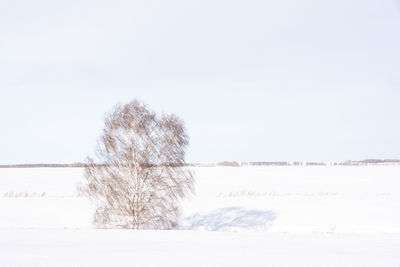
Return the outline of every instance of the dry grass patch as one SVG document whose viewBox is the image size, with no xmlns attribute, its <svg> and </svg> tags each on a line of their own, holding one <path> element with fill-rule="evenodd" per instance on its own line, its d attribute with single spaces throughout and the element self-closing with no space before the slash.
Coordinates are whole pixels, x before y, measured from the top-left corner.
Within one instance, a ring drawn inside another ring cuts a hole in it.
<svg viewBox="0 0 400 267">
<path fill-rule="evenodd" d="M 47 192 L 31 192 L 33 193 L 25 192 L 18 192 L 8 191 L 1 196 L 4 198 L 37 198 L 41 198 L 45 197 L 46 193 Z"/>
</svg>

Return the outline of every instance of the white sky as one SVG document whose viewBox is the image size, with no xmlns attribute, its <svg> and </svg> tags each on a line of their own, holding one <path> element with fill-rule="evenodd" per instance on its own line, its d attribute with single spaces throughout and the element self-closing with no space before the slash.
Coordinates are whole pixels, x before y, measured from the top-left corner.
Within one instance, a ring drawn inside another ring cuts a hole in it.
<svg viewBox="0 0 400 267">
<path fill-rule="evenodd" d="M 127 102 L 136 96 L 158 111 L 174 112 L 185 120 L 192 141 L 187 155 L 190 162 L 213 162 L 227 160 L 248 161 L 313 160 L 323 161 L 372 158 L 400 158 L 400 0 L 349 0 L 220 1 L 216 0 L 190 1 L 44 1 L 0 0 L 0 163 L 72 162 L 81 161 L 92 151 L 103 126 L 104 113 L 118 102 Z"/>
</svg>

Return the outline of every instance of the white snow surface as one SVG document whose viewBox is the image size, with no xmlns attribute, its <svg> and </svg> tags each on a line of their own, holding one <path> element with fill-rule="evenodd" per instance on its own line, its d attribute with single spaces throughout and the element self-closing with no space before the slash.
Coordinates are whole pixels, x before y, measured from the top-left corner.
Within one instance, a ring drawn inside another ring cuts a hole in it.
<svg viewBox="0 0 400 267">
<path fill-rule="evenodd" d="M 196 178 L 196 195 L 181 203 L 183 214 L 179 230 L 169 231 L 155 231 L 101 230 L 92 228 L 91 219 L 93 208 L 88 200 L 77 195 L 77 186 L 82 180 L 83 168 L 46 168 L 0 169 L 0 266 L 214 266 L 400 266 L 400 166 L 270 166 L 266 167 L 198 167 L 192 168 Z"/>
<path fill-rule="evenodd" d="M 110 230 L 57 230 L 53 229 L 29 230 L 0 230 L 0 266 L 179 266 L 273 266 L 336 267 L 340 266 L 351 267 L 398 267 L 400 262 L 400 234 L 365 234 L 361 235 L 353 234 L 306 234 L 256 233 L 209 232 L 189 231 L 132 231 Z"/>
</svg>

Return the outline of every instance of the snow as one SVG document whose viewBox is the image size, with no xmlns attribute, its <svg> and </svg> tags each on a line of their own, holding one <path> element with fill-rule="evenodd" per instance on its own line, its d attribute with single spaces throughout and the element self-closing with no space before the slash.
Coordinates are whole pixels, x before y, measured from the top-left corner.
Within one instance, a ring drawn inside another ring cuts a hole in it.
<svg viewBox="0 0 400 267">
<path fill-rule="evenodd" d="M 93 208 L 88 200 L 78 195 L 76 189 L 82 178 L 83 170 L 79 168 L 48 168 L 0 169 L 0 266 L 109 266 L 113 264 L 120 266 L 330 266 L 400 266 L 400 166 L 255 166 L 249 167 L 193 167 L 196 179 L 196 196 L 182 202 L 183 217 L 178 231 L 133 231 L 92 229 L 90 221 Z"/>
<path fill-rule="evenodd" d="M 170 231 L 129 231 L 107 230 L 43 230 L 0 230 L 0 266 L 286 266 L 305 266 L 309 267 L 318 266 L 385 267 L 398 267 L 400 262 L 400 234 L 391 235 L 317 234 L 248 233 L 244 234 L 228 232 Z"/>
<path fill-rule="evenodd" d="M 241 167 L 199 168 L 195 170 L 197 177 L 197 197 L 184 204 L 185 215 L 190 217 L 182 223 L 189 229 L 199 228 L 199 220 L 205 222 L 203 226 L 207 229 L 211 217 L 215 217 L 215 212 L 219 211 L 224 212 L 226 207 L 233 207 L 239 212 L 238 216 L 244 212 L 251 213 L 256 224 L 241 227 L 232 220 L 227 219 L 231 215 L 224 216 L 225 223 L 231 222 L 233 228 L 240 228 L 247 230 L 260 228 L 259 222 L 265 225 L 264 229 L 270 232 L 277 232 L 368 233 L 380 233 L 400 232 L 400 197 L 400 166 L 326 166 L 318 167 Z M 197 223 L 190 219 L 199 218 Z M 257 211 L 260 215 L 255 219 Z"/>
</svg>

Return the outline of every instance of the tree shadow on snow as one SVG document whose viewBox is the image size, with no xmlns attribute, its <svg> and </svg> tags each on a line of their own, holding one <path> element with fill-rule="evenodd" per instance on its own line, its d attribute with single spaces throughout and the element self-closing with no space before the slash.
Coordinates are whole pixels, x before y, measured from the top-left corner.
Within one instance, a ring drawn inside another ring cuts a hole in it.
<svg viewBox="0 0 400 267">
<path fill-rule="evenodd" d="M 184 218 L 182 225 L 183 225 L 183 229 L 190 230 L 198 230 L 221 231 L 253 230 L 267 230 L 272 224 L 272 222 L 276 219 L 276 215 L 273 211 L 252 210 L 248 210 L 238 207 L 230 207 L 218 209 L 209 213 L 203 214 L 198 213 L 192 216 Z"/>
</svg>

